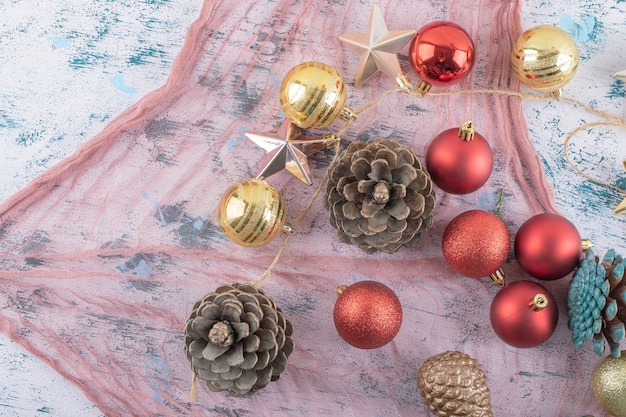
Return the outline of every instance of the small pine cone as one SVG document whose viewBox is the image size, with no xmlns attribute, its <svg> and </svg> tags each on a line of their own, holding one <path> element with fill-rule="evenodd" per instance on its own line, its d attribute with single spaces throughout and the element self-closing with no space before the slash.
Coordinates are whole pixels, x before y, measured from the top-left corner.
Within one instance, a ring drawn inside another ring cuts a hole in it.
<svg viewBox="0 0 626 417">
<path fill-rule="evenodd" d="M 418 385 L 419 393 L 435 416 L 440 417 L 493 417 L 490 401 L 490 391 L 486 384 L 486 377 L 476 360 L 463 353 L 455 351 L 448 351 L 428 358 L 418 370 Z"/>
<path fill-rule="evenodd" d="M 585 339 L 593 339 L 593 349 L 599 355 L 604 355 L 605 347 L 605 341 L 609 345 L 611 353 L 614 357 L 620 357 L 620 342 L 625 338 L 626 328 L 626 281 L 625 277 L 626 261 L 611 248 L 601 262 L 590 249 L 580 263 L 569 285 L 567 299 L 569 320 L 568 326 L 572 332 L 572 338 L 576 347 L 581 347 Z"/>
<path fill-rule="evenodd" d="M 263 388 L 271 381 L 277 380 L 286 367 L 288 358 L 294 347 L 291 337 L 293 330 L 291 323 L 285 318 L 281 309 L 261 290 L 251 285 L 235 283 L 231 285 L 224 285 L 195 303 L 184 329 L 184 346 L 187 357 L 196 376 L 206 382 L 210 390 L 217 391 L 228 390 L 231 394 L 238 396 Z"/>
<path fill-rule="evenodd" d="M 330 166 L 326 198 L 323 205 L 329 210 L 331 224 L 338 229 L 338 236 L 343 242 L 356 245 L 368 254 L 380 251 L 391 253 L 396 251 L 402 246 L 414 246 L 419 240 L 420 236 L 432 226 L 435 201 L 435 196 L 430 176 L 413 152 L 393 140 L 374 137 L 367 142 L 357 141 L 350 144 L 337 162 Z"/>
</svg>

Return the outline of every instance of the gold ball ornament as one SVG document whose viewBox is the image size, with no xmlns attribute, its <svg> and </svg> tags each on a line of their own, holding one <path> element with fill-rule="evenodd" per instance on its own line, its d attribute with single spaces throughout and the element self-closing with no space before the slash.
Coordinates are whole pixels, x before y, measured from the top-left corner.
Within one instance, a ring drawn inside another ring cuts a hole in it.
<svg viewBox="0 0 626 417">
<path fill-rule="evenodd" d="M 283 230 L 286 215 L 284 202 L 278 190 L 268 183 L 260 179 L 246 179 L 232 185 L 226 190 L 219 203 L 218 220 L 220 226 L 228 238 L 235 243 L 248 247 L 261 246 L 270 242 Z"/>
<path fill-rule="evenodd" d="M 529 29 L 520 35 L 512 50 L 511 59 L 514 72 L 523 84 L 532 89 L 541 92 L 548 92 L 553 96 L 558 97 L 561 93 L 561 88 L 571 80 L 577 70 L 579 59 L 578 49 L 572 37 L 565 31 L 555 26 L 547 25 L 540 25 Z"/>
<path fill-rule="evenodd" d="M 592 380 L 592 388 L 596 399 L 603 409 L 614 417 L 626 417 L 626 351 L 622 351 L 620 357 L 608 356 L 601 361 L 596 367 L 593 373 Z"/>
<path fill-rule="evenodd" d="M 279 96 L 282 109 L 286 116 L 295 124 L 301 128 L 323 128 L 331 124 L 339 117 L 345 120 L 355 117 L 351 110 L 344 106 L 347 95 L 345 84 L 337 71 L 329 65 L 319 62 L 305 62 L 294 67 L 287 73 L 282 82 Z"/>
</svg>

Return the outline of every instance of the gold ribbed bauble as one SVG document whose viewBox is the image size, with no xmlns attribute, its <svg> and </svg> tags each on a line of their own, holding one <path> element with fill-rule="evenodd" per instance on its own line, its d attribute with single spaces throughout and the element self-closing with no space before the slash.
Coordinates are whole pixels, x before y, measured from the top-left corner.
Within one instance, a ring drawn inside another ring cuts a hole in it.
<svg viewBox="0 0 626 417">
<path fill-rule="evenodd" d="M 344 106 L 347 94 L 344 82 L 336 70 L 327 64 L 319 62 L 305 62 L 294 67 L 287 73 L 282 82 L 279 95 L 282 109 L 285 114 L 293 123 L 302 128 L 322 128 L 328 126 L 339 117 L 346 119 L 353 117 L 352 112 Z"/>
<path fill-rule="evenodd" d="M 285 220 L 285 205 L 281 195 L 273 186 L 261 179 L 247 179 L 233 184 L 226 190 L 219 203 L 218 221 L 220 226 L 228 238 L 235 243 L 250 247 L 260 246 L 269 243 L 282 231 Z"/>
<path fill-rule="evenodd" d="M 579 58 L 577 46 L 569 34 L 556 26 L 546 25 L 540 25 L 529 29 L 521 34 L 513 48 L 511 59 L 514 72 L 524 85 L 532 89 L 541 92 L 548 92 L 554 96 L 559 96 L 562 87 L 570 81 L 574 75 L 578 66 Z"/>
<path fill-rule="evenodd" d="M 608 356 L 601 361 L 596 367 L 593 373 L 592 382 L 592 386 L 595 398 L 605 411 L 606 411 L 614 417 L 626 417 L 626 351 L 622 351 L 619 358 Z"/>
</svg>

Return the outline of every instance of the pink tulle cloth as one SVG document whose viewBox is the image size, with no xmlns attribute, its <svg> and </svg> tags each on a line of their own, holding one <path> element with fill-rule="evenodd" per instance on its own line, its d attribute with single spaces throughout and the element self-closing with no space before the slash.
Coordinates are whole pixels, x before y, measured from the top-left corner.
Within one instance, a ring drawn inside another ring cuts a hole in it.
<svg viewBox="0 0 626 417">
<path fill-rule="evenodd" d="M 374 136 L 394 138 L 422 157 L 429 140 L 440 132 L 470 119 L 494 149 L 495 169 L 486 185 L 473 194 L 454 196 L 438 191 L 435 222 L 416 247 L 394 253 L 369 255 L 340 242 L 318 197 L 291 238 L 277 266 L 261 287 L 275 299 L 293 325 L 296 348 L 282 377 L 261 391 L 239 398 L 211 392 L 199 383 L 199 401 L 191 399 L 191 371 L 183 349 L 182 328 L 194 302 L 223 283 L 253 281 L 267 268 L 279 247 L 280 239 L 254 250 L 229 242 L 217 225 L 216 214 L 220 195 L 233 182 L 256 176 L 265 152 L 244 137 L 247 131 L 272 133 L 282 124 L 278 92 L 284 73 L 303 61 L 322 61 L 337 69 L 349 86 L 347 105 L 356 110 L 394 87 L 392 79 L 380 74 L 357 89 L 352 86 L 360 57 L 337 41 L 340 34 L 365 32 L 371 7 L 359 1 L 332 2 L 323 0 L 258 2 L 207 0 L 174 64 L 168 82 L 123 113 L 73 155 L 0 205 L 0 329 L 80 387 L 107 416 L 405 416 L 428 415 L 416 383 L 417 371 L 426 358 L 447 350 L 460 350 L 478 360 L 486 374 L 495 416 L 557 416 L 604 415 L 592 396 L 589 380 L 597 359 L 590 349 L 575 350 L 567 326 L 565 281 L 544 283 L 559 301 L 559 325 L 550 340 L 535 349 L 516 349 L 497 339 L 489 323 L 489 306 L 498 289 L 487 279 L 468 279 L 454 272 L 441 257 L 441 237 L 446 224 L 459 213 L 473 209 L 494 210 L 497 190 L 505 189 L 503 217 L 511 236 L 531 214 L 557 210 L 538 158 L 529 139 L 520 99 L 493 94 L 462 94 L 419 99 L 399 92 L 362 114 L 342 137 L 345 143 Z M 520 0 L 452 0 L 447 3 L 403 1 L 380 2 L 389 30 L 417 29 L 434 20 L 451 20 L 466 28 L 476 43 L 476 64 L 469 77 L 445 91 L 468 89 L 520 89 L 509 68 L 511 46 L 521 31 Z M 391 343 L 375 350 L 360 350 L 345 343 L 335 332 L 332 315 L 337 286 L 367 279 L 383 282 L 398 294 L 405 316 L 399 333 Z M 314 185 L 309 188 L 285 171 L 267 179 L 284 195 L 290 221 L 301 213 L 321 183 L 333 152 L 327 149 L 310 157 Z M 512 258 L 502 267 L 511 282 L 523 275 Z M 409 68 L 406 49 L 400 52 L 401 64 L 414 83 L 418 78 Z M 313 136 L 338 130 L 340 121 L 323 130 L 307 132 Z"/>
</svg>

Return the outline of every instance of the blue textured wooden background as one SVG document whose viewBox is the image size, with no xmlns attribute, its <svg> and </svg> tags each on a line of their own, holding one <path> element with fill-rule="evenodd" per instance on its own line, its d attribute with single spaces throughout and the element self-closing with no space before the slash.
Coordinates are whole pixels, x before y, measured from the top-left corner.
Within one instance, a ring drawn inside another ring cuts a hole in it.
<svg viewBox="0 0 626 417">
<path fill-rule="evenodd" d="M 182 44 L 187 28 L 201 7 L 201 0 L 145 0 L 141 1 L 105 0 L 67 0 L 62 3 L 21 0 L 0 2 L 0 144 L 0 200 L 4 200 L 35 177 L 71 153 L 82 143 L 103 128 L 110 119 L 165 82 L 172 61 Z M 525 27 L 541 24 L 556 24 L 569 32 L 577 42 L 581 55 L 581 66 L 573 82 L 565 88 L 565 94 L 625 117 L 626 85 L 610 76 L 626 67 L 626 1 L 598 0 L 594 2 L 561 0 L 553 1 L 528 0 L 523 11 Z M 625 196 L 605 187 L 594 185 L 574 173 L 564 161 L 562 143 L 566 134 L 577 126 L 591 120 L 586 112 L 554 103 L 529 102 L 524 104 L 530 131 L 546 173 L 555 186 L 555 197 L 559 209 L 576 224 L 582 234 L 595 241 L 601 253 L 612 246 L 626 253 L 626 216 L 614 216 L 611 209 Z M 81 392 L 8 339 L 0 334 L 0 416 L 100 416 L 100 412 L 84 398 Z M 575 137 L 570 155 L 588 174 L 626 189 L 626 173 L 620 161 L 626 156 L 625 131 L 595 129 Z M 363 6 L 366 14 L 370 8 L 368 4 Z M 482 202 L 491 208 L 494 202 Z"/>
</svg>

